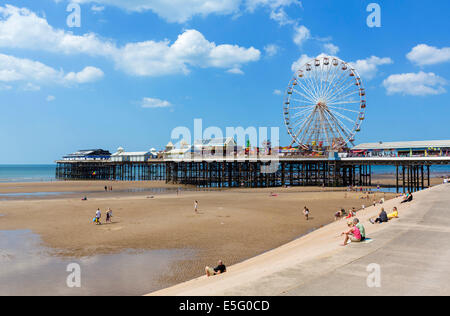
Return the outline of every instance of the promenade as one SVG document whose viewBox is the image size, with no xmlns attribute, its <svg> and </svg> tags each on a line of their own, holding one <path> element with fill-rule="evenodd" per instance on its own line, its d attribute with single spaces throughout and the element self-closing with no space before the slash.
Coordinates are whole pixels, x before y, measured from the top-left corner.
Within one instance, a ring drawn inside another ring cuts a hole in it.
<svg viewBox="0 0 450 316">
<path fill-rule="evenodd" d="M 416 193 L 413 202 L 400 205 L 400 199 L 388 201 L 383 206 L 389 211 L 395 206 L 399 207 L 400 218 L 383 225 L 371 225 L 367 220 L 378 214 L 381 206 L 371 207 L 358 213 L 358 217 L 366 227 L 368 237 L 372 239 L 371 243 L 351 244 L 346 247 L 339 246 L 342 242 L 341 232 L 347 229 L 345 220 L 336 222 L 295 241 L 229 268 L 226 274 L 210 278 L 201 277 L 149 295 L 179 295 L 194 296 L 223 295 L 229 296 L 292 295 L 417 295 L 450 295 L 450 183 Z M 367 280 L 372 271 L 367 271 L 368 265 L 377 264 L 380 268 L 380 287 L 368 287 Z M 214 263 L 204 263 L 210 265 Z"/>
</svg>

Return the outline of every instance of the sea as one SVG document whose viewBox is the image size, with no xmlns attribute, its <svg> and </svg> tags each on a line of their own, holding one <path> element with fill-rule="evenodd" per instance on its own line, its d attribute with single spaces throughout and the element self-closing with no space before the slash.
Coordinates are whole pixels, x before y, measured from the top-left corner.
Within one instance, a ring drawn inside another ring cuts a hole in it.
<svg viewBox="0 0 450 316">
<path fill-rule="evenodd" d="M 40 164 L 18 165 L 11 165 L 0 165 L 0 183 L 15 182 L 43 182 L 56 181 L 55 175 L 56 175 L 56 164 Z"/>
<path fill-rule="evenodd" d="M 56 164 L 51 164 L 37 165 L 31 164 L 29 165 L 0 165 L 0 183 L 29 182 L 43 182 L 56 181 L 55 175 L 56 173 Z M 433 176 L 450 176 L 450 165 L 443 165 L 439 166 L 431 166 L 431 172 Z M 395 167 L 389 166 L 374 166 L 372 169 L 373 174 L 395 174 Z"/>
</svg>

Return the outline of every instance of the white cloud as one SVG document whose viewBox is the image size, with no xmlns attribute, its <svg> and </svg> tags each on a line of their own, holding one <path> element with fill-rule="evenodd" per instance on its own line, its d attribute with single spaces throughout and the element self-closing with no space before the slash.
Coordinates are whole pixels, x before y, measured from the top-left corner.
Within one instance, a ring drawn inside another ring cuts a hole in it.
<svg viewBox="0 0 450 316">
<path fill-rule="evenodd" d="M 301 68 L 307 63 L 315 59 L 315 57 L 311 57 L 305 54 L 302 54 L 299 59 L 294 62 L 291 67 L 292 72 L 296 72 Z M 326 54 L 320 54 L 318 57 L 319 57 Z"/>
<path fill-rule="evenodd" d="M 7 82 L 27 82 L 26 86 L 23 89 L 27 91 L 36 91 L 40 89 L 39 84 L 43 85 L 54 84 L 61 84 L 66 85 L 76 83 L 85 83 L 94 81 L 99 79 L 103 76 L 103 72 L 99 69 L 94 67 L 87 67 L 79 73 L 72 72 L 66 75 L 65 75 L 63 70 L 57 70 L 40 62 L 8 55 L 0 54 L 0 81 Z"/>
<path fill-rule="evenodd" d="M 298 0 L 246 0 L 245 4 L 246 10 L 250 12 L 254 12 L 257 8 L 262 7 L 267 7 L 271 9 L 270 18 L 275 21 L 281 26 L 291 24 L 295 24 L 296 22 L 295 20 L 290 18 L 284 9 L 292 5 L 302 6 L 302 2 Z"/>
<path fill-rule="evenodd" d="M 289 17 L 283 8 L 281 8 L 277 10 L 272 10 L 270 14 L 270 18 L 275 21 L 278 22 L 279 25 L 282 26 L 290 24 L 295 24 L 295 20 L 294 20 L 290 18 Z"/>
<path fill-rule="evenodd" d="M 205 39 L 201 33 L 195 30 L 188 30 L 181 34 L 173 44 L 169 40 L 159 41 L 149 41 L 126 44 L 122 47 L 117 47 L 113 41 L 101 39 L 97 35 L 90 33 L 79 36 L 50 26 L 45 19 L 26 9 L 21 9 L 8 5 L 0 8 L 0 47 L 29 49 L 68 54 L 84 54 L 92 56 L 101 56 L 112 60 L 117 68 L 122 70 L 129 74 L 140 76 L 159 76 L 172 74 L 189 73 L 191 67 L 228 69 L 233 68 L 239 68 L 250 62 L 257 62 L 260 58 L 260 51 L 252 47 L 248 48 L 227 44 L 218 45 Z"/>
<path fill-rule="evenodd" d="M 0 54 L 0 81 L 6 82 L 27 81 L 43 82 L 48 81 L 54 81 L 61 77 L 61 72 L 54 69 L 39 62 L 34 61 L 27 59 L 23 59 L 8 55 Z"/>
<path fill-rule="evenodd" d="M 186 22 L 195 16 L 206 16 L 211 14 L 226 15 L 236 13 L 239 9 L 242 0 L 70 0 L 79 3 L 95 3 L 105 5 L 115 6 L 130 12 L 140 12 L 151 11 L 153 12 L 168 22 L 173 22 L 182 23 Z"/>
<path fill-rule="evenodd" d="M 324 50 L 330 55 L 335 55 L 340 51 L 339 47 L 331 43 L 327 43 L 323 45 Z"/>
<path fill-rule="evenodd" d="M 356 69 L 363 79 L 369 80 L 373 79 L 376 75 L 378 71 L 378 67 L 384 65 L 388 65 L 393 63 L 393 60 L 390 58 L 380 58 L 376 56 L 371 56 L 371 57 L 354 62 L 350 62 L 351 66 Z"/>
<path fill-rule="evenodd" d="M 155 98 L 144 98 L 142 101 L 141 106 L 144 108 L 166 108 L 171 106 L 171 103 L 167 101 Z"/>
<path fill-rule="evenodd" d="M 184 23 L 196 16 L 207 16 L 212 14 L 221 15 L 237 15 L 244 11 L 252 13 L 257 9 L 261 7 L 265 7 L 271 9 L 271 16 L 278 20 L 279 24 L 286 23 L 291 23 L 284 11 L 279 10 L 284 7 L 288 7 L 292 5 L 296 5 L 301 6 L 301 1 L 297 0 L 70 0 L 71 2 L 84 3 L 92 3 L 96 4 L 114 6 L 130 12 L 139 12 L 152 11 L 160 17 L 168 22 L 175 23 Z"/>
<path fill-rule="evenodd" d="M 304 43 L 304 42 L 311 38 L 311 34 L 309 29 L 302 25 L 298 26 L 295 26 L 294 29 L 294 37 L 293 39 L 295 44 L 297 44 L 300 48 Z"/>
<path fill-rule="evenodd" d="M 56 98 L 56 97 L 52 95 L 48 95 L 50 96 L 47 96 L 46 100 L 47 102 L 51 102 L 57 99 Z"/>
<path fill-rule="evenodd" d="M 422 71 L 418 73 L 413 73 L 397 74 L 389 76 L 385 81 L 384 79 L 383 85 L 386 89 L 388 94 L 399 94 L 417 96 L 435 95 L 442 94 L 446 92 L 444 86 L 447 85 L 447 81 L 443 78 L 438 76 L 433 73 L 426 73 Z"/>
<path fill-rule="evenodd" d="M 278 89 L 275 89 L 273 92 L 274 95 L 282 95 L 282 91 Z"/>
<path fill-rule="evenodd" d="M 117 49 L 113 43 L 101 40 L 95 34 L 87 33 L 82 36 L 74 35 L 70 32 L 56 29 L 49 25 L 46 19 L 38 16 L 33 12 L 25 8 L 18 8 L 7 4 L 4 8 L 0 6 L 0 47 L 13 48 L 18 48 L 34 50 L 43 50 L 67 54 L 77 54 L 82 53 L 95 56 L 103 56 L 115 54 Z"/>
<path fill-rule="evenodd" d="M 440 49 L 436 47 L 425 45 L 427 44 L 420 44 L 413 48 L 412 51 L 407 54 L 407 58 L 412 62 L 420 66 L 434 65 L 436 64 L 448 62 L 450 61 L 450 47 L 444 47 Z"/>
<path fill-rule="evenodd" d="M 207 41 L 201 33 L 195 30 L 186 30 L 171 46 L 169 41 L 159 42 L 150 41 L 146 42 L 127 44 L 121 51 L 116 60 L 116 66 L 131 74 L 142 76 L 156 76 L 181 73 L 186 74 L 190 72 L 190 67 L 211 68 L 239 68 L 246 63 L 258 61 L 260 58 L 260 51 L 252 47 L 247 49 L 236 45 L 216 45 L 215 43 Z"/>
<path fill-rule="evenodd" d="M 264 49 L 267 56 L 272 57 L 278 54 L 280 50 L 280 47 L 278 45 L 272 44 L 270 44 L 266 46 L 265 45 Z"/>
<path fill-rule="evenodd" d="M 230 69 L 226 72 L 228 73 L 238 75 L 244 75 L 244 72 L 239 68 L 234 68 Z"/>
<path fill-rule="evenodd" d="M 268 7 L 272 9 L 273 10 L 283 7 L 287 7 L 293 5 L 297 5 L 301 6 L 301 1 L 297 0 L 246 0 L 245 3 L 247 9 L 251 12 L 255 11 L 258 7 Z"/>
<path fill-rule="evenodd" d="M 77 73 L 72 72 L 68 73 L 65 77 L 65 80 L 69 82 L 80 83 L 80 84 L 85 83 L 94 82 L 100 80 L 104 75 L 103 71 L 95 67 L 86 67 L 81 71 Z"/>
</svg>

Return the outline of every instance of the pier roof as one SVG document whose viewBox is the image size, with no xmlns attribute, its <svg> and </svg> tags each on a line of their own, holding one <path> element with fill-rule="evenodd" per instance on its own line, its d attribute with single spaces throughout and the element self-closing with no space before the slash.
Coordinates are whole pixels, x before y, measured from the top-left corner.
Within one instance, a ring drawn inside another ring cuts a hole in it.
<svg viewBox="0 0 450 316">
<path fill-rule="evenodd" d="M 400 149 L 412 149 L 419 148 L 423 149 L 424 148 L 450 148 L 450 140 L 437 140 L 433 141 L 420 141 L 398 142 L 389 142 L 369 143 L 361 144 L 356 146 L 351 150 L 377 150 Z"/>
</svg>

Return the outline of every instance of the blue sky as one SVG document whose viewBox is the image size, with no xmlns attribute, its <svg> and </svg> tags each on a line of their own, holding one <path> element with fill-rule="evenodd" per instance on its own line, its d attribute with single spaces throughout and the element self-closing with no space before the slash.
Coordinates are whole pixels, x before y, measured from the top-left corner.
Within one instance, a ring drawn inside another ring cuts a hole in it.
<svg viewBox="0 0 450 316">
<path fill-rule="evenodd" d="M 381 7 L 381 28 L 367 27 L 367 5 L 374 1 L 354 0 L 341 1 L 325 0 L 182 0 L 78 0 L 81 8 L 81 27 L 69 27 L 66 22 L 68 1 L 43 0 L 27 1 L 14 0 L 0 3 L 0 133 L 2 141 L 0 163 L 50 163 L 64 154 L 85 148 L 104 148 L 113 151 L 120 145 L 131 151 L 163 147 L 170 139 L 171 131 L 178 126 L 193 127 L 194 118 L 202 118 L 204 126 L 233 127 L 280 127 L 281 143 L 288 145 L 290 141 L 283 124 L 283 94 L 293 73 L 293 64 L 324 53 L 333 54 L 355 66 L 360 73 L 367 91 L 367 118 L 355 142 L 450 139 L 448 91 L 450 76 L 449 1 L 434 1 L 432 6 L 423 1 L 376 1 Z"/>
</svg>

